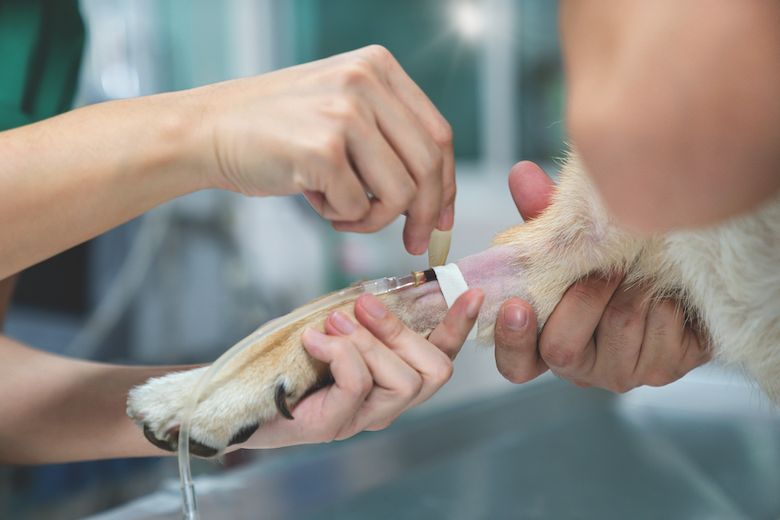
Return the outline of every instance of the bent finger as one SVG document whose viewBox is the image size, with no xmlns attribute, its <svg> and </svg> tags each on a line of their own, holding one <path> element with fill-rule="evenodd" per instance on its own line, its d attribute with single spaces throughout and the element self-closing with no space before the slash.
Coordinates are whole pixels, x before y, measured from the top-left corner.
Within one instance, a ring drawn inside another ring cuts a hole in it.
<svg viewBox="0 0 780 520">
<path fill-rule="evenodd" d="M 328 316 L 325 326 L 327 332 L 342 335 L 344 339 L 350 341 L 361 353 L 375 384 L 367 398 L 349 426 L 342 431 L 339 438 L 351 436 L 358 431 L 394 420 L 399 414 L 405 410 L 421 391 L 423 384 L 421 375 L 398 355 L 385 345 L 366 328 L 354 322 L 344 313 L 337 311 Z"/>
<path fill-rule="evenodd" d="M 409 329 L 395 316 L 386 310 L 380 300 L 370 295 L 357 299 L 355 313 L 357 318 L 366 328 L 417 372 L 421 378 L 422 385 L 417 396 L 408 404 L 409 408 L 426 400 L 452 376 L 452 361 L 432 343 Z M 477 304 L 481 303 L 481 298 L 478 298 Z"/>
<path fill-rule="evenodd" d="M 614 275 L 609 277 L 596 273 L 574 283 L 564 294 L 543 328 L 539 342 L 541 356 L 550 369 L 560 376 L 574 380 L 588 377 L 594 365 L 595 359 L 595 344 L 593 339 L 596 328 L 609 301 L 622 278 Z"/>
<path fill-rule="evenodd" d="M 628 287 L 622 286 L 615 291 L 606 308 L 598 325 L 595 338 L 596 359 L 589 383 L 593 386 L 604 388 L 617 393 L 624 393 L 639 385 L 636 375 L 636 371 L 640 358 L 648 309 L 648 294 L 640 284 Z"/>
</svg>

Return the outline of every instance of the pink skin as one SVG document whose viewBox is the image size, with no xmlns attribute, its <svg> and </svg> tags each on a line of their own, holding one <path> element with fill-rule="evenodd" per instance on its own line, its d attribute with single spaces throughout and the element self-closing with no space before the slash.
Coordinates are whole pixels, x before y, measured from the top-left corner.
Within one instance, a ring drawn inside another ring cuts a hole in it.
<svg viewBox="0 0 780 520">
<path fill-rule="evenodd" d="M 516 260 L 517 256 L 512 247 L 504 245 L 492 247 L 484 251 L 464 258 L 456 262 L 469 288 L 479 288 L 484 291 L 485 299 L 481 309 L 478 322 L 480 330 L 486 330 L 494 325 L 499 308 L 506 299 L 513 297 L 528 298 L 522 274 L 523 268 Z M 399 314 L 410 324 L 416 324 L 418 328 L 432 328 L 442 317 L 447 308 L 437 282 L 431 282 L 400 292 L 398 296 Z M 424 327 L 418 326 L 424 323 Z"/>
</svg>

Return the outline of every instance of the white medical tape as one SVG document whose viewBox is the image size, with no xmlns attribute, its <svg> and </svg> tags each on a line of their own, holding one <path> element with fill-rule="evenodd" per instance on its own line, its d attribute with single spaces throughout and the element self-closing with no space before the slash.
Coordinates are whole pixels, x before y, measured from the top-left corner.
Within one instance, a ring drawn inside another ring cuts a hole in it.
<svg viewBox="0 0 780 520">
<path fill-rule="evenodd" d="M 436 274 L 437 279 L 439 286 L 448 308 L 452 306 L 459 296 L 468 290 L 468 286 L 458 266 L 454 262 L 446 265 L 434 267 L 432 268 Z M 469 333 L 467 340 L 472 340 L 476 338 L 477 332 L 476 323 Z"/>
</svg>

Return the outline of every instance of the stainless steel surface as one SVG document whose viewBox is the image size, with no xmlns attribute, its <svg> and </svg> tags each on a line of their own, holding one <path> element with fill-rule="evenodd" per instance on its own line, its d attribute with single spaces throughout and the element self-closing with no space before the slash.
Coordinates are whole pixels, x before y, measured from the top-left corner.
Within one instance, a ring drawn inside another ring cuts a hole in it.
<svg viewBox="0 0 780 520">
<path fill-rule="evenodd" d="M 362 435 L 352 441 L 307 449 L 289 456 L 197 484 L 203 518 L 410 519 L 594 518 L 769 519 L 780 517 L 780 415 L 749 385 L 704 373 L 663 389 L 639 390 L 619 398 L 601 391 L 578 389 L 550 378 L 495 398 L 426 415 L 409 415 L 385 432 Z M 97 517 L 92 520 L 179 519 L 178 495 L 172 489 Z"/>
</svg>

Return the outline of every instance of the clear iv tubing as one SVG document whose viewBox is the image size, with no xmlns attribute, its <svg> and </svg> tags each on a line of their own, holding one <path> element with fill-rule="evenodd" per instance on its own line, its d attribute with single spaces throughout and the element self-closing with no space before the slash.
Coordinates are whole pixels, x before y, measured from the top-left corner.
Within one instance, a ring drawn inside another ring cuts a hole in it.
<svg viewBox="0 0 780 520">
<path fill-rule="evenodd" d="M 280 317 L 265 324 L 240 341 L 220 356 L 199 379 L 183 414 L 178 439 L 178 459 L 183 505 L 183 516 L 185 520 L 199 520 L 195 491 L 190 468 L 189 443 L 190 426 L 192 414 L 198 403 L 204 389 L 215 375 L 234 357 L 267 335 L 272 334 L 297 321 L 328 308 L 347 302 L 364 293 L 379 295 L 386 294 L 417 285 L 425 281 L 420 272 L 403 276 L 389 277 L 364 282 L 330 294 L 307 304 L 286 315 Z"/>
</svg>

